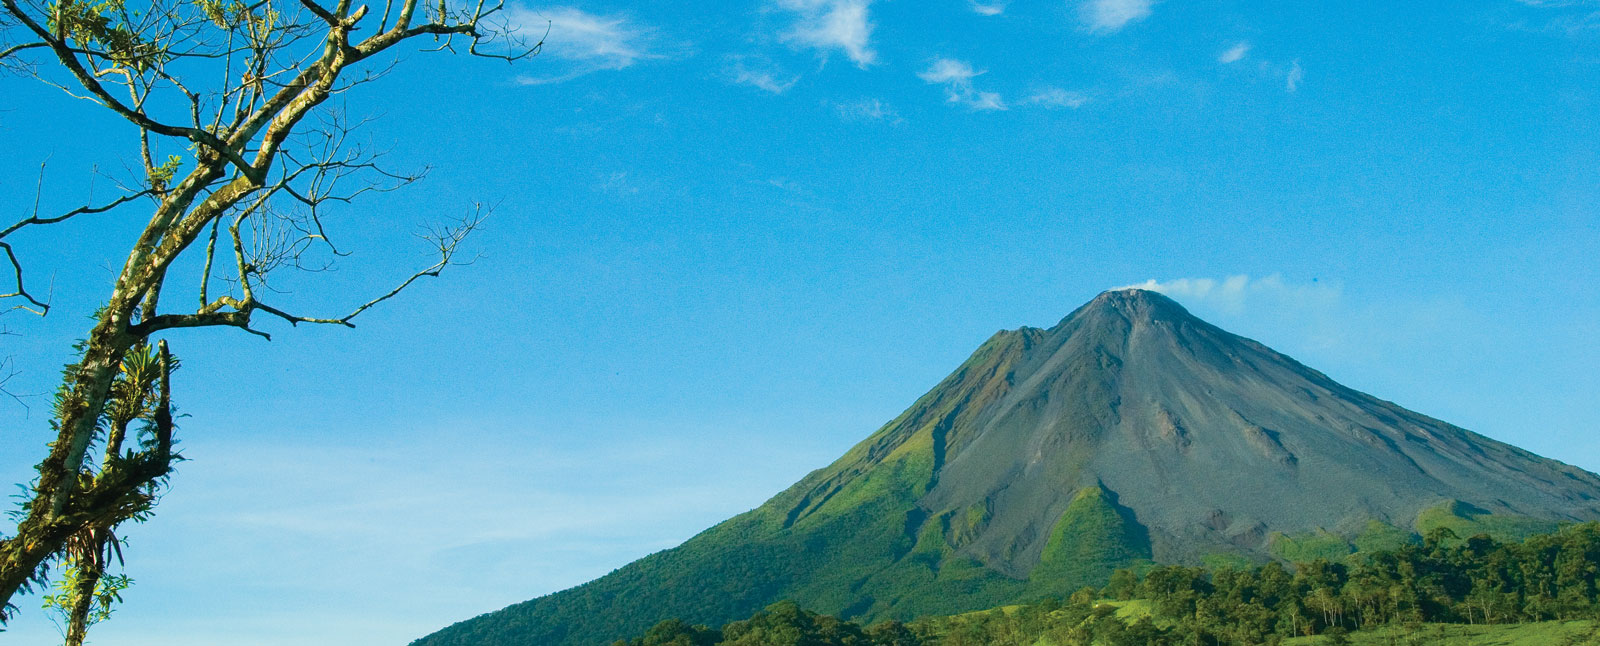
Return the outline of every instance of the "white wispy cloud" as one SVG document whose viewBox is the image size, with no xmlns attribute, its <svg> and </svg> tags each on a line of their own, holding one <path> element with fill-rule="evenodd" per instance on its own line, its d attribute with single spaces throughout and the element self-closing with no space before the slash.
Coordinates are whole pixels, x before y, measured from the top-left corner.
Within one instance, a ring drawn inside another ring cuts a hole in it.
<svg viewBox="0 0 1600 646">
<path fill-rule="evenodd" d="M 969 82 L 970 79 L 983 73 L 974 71 L 968 63 L 954 59 L 942 58 L 936 60 L 928 69 L 917 76 L 930 83 L 960 83 Z"/>
<path fill-rule="evenodd" d="M 725 72 L 726 77 L 735 84 L 748 85 L 775 94 L 782 94 L 795 85 L 801 79 L 800 75 L 787 76 L 774 66 L 765 63 L 749 61 L 742 57 L 729 57 Z"/>
<path fill-rule="evenodd" d="M 934 61 L 929 68 L 917 75 L 928 84 L 936 84 L 945 86 L 948 102 L 965 105 L 975 110 L 990 111 L 1008 109 L 998 93 L 978 90 L 973 86 L 972 79 L 984 73 L 983 71 L 976 71 L 966 62 L 954 59 L 941 58 Z"/>
<path fill-rule="evenodd" d="M 1200 304 L 1233 315 L 1242 314 L 1248 306 L 1265 304 L 1280 308 L 1287 302 L 1297 307 L 1324 308 L 1334 305 L 1341 299 L 1342 291 L 1339 286 L 1318 282 L 1291 284 L 1276 274 L 1260 278 L 1252 278 L 1248 275 L 1241 274 L 1218 278 L 1182 278 L 1167 280 L 1150 279 L 1140 283 L 1126 286 L 1121 289 L 1142 289 L 1158 292 L 1190 304 Z"/>
<path fill-rule="evenodd" d="M 1465 338 L 1488 330 L 1486 313 L 1450 292 L 1434 292 L 1419 284 L 1396 291 L 1391 286 L 1362 290 L 1360 297 L 1352 297 L 1337 280 L 1294 279 L 1272 274 L 1261 277 L 1245 275 L 1148 280 L 1128 287 L 1160 292 L 1178 301 L 1202 319 L 1234 332 L 1260 341 L 1320 369 L 1337 371 L 1382 366 L 1387 370 L 1421 358 L 1433 361 L 1460 354 Z M 1417 377 L 1402 367 L 1391 375 L 1408 381 Z"/>
<path fill-rule="evenodd" d="M 902 120 L 896 110 L 889 104 L 878 98 L 867 98 L 856 101 L 832 104 L 840 119 L 849 122 L 865 122 L 884 121 L 894 123 L 898 123 Z"/>
<path fill-rule="evenodd" d="M 1277 274 L 1256 278 L 1246 275 L 1235 275 L 1218 278 L 1196 277 L 1161 280 L 1152 279 L 1128 287 L 1160 292 L 1180 302 L 1202 318 L 1220 324 L 1225 328 L 1250 335 L 1269 330 L 1293 330 L 1294 349 L 1325 351 L 1351 348 L 1352 342 L 1359 338 L 1352 328 L 1353 312 L 1345 301 L 1342 287 L 1335 283 L 1316 281 L 1289 281 Z"/>
<path fill-rule="evenodd" d="M 514 7 L 508 10 L 506 21 L 523 34 L 544 34 L 541 53 L 570 62 L 572 68 L 568 73 L 550 77 L 521 77 L 518 82 L 533 85 L 565 81 L 595 71 L 624 69 L 642 60 L 661 57 L 650 51 L 650 44 L 655 32 L 653 28 L 638 24 L 625 15 L 601 15 L 589 13 L 577 8 L 564 6 L 543 8 Z"/>
<path fill-rule="evenodd" d="M 1250 51 L 1251 45 L 1248 41 L 1241 41 L 1221 53 L 1218 57 L 1218 62 L 1224 64 L 1229 64 L 1237 62 L 1245 58 Z"/>
<path fill-rule="evenodd" d="M 1297 91 L 1304 77 L 1304 72 L 1298 60 L 1293 60 L 1286 76 L 1286 90 L 1292 93 Z"/>
<path fill-rule="evenodd" d="M 777 0 L 777 7 L 797 14 L 796 24 L 782 35 L 782 39 L 790 44 L 817 49 L 825 55 L 834 51 L 841 51 L 860 68 L 866 68 L 877 61 L 877 52 L 871 47 L 871 37 L 874 26 L 870 19 L 868 10 L 873 0 Z"/>
<path fill-rule="evenodd" d="M 1151 15 L 1154 0 L 1084 0 L 1080 7 L 1081 18 L 1092 32 L 1109 33 L 1119 31 L 1129 24 L 1146 18 Z"/>
<path fill-rule="evenodd" d="M 1030 95 L 1021 102 L 1025 105 L 1032 105 L 1052 109 L 1064 108 L 1075 109 L 1080 107 L 1089 101 L 1089 97 L 1085 94 L 1056 87 L 1046 87 Z"/>
<path fill-rule="evenodd" d="M 981 15 L 990 16 L 994 16 L 1002 14 L 1009 3 L 1007 0 L 996 0 L 988 2 L 984 2 L 979 0 L 969 0 L 969 6 L 975 12 Z"/>
</svg>

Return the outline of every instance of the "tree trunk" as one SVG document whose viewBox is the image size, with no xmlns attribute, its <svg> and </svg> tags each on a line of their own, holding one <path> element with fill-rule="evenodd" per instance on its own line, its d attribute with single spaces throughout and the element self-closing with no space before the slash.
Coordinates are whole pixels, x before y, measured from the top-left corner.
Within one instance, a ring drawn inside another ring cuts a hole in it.
<svg viewBox="0 0 1600 646">
<path fill-rule="evenodd" d="M 84 525 L 67 520 L 68 504 L 78 485 L 85 455 L 124 355 L 131 345 L 124 332 L 132 307 L 126 303 L 113 302 L 102 315 L 99 323 L 92 332 L 81 362 L 68 378 L 67 401 L 58 423 L 60 431 L 47 458 L 38 465 L 39 479 L 27 516 L 18 526 L 16 535 L 0 542 L 0 608 L 5 607 L 22 587 L 34 577 L 46 560 L 57 553 L 66 539 Z"/>
<path fill-rule="evenodd" d="M 103 413 L 112 383 L 125 353 L 132 344 L 125 332 L 133 306 L 114 299 L 91 334 L 81 362 L 73 371 L 66 394 L 66 405 L 59 423 L 59 436 L 48 457 L 38 467 L 40 477 L 35 500 L 31 503 L 30 515 L 42 513 L 47 517 L 60 516 L 76 486 L 86 452 L 95 432 L 99 416 Z"/>
<path fill-rule="evenodd" d="M 80 529 L 67 523 L 48 519 L 30 518 L 19 525 L 16 536 L 0 542 L 0 604 L 7 604 L 23 586 L 27 585 L 44 562 L 57 551 L 67 538 Z"/>
<path fill-rule="evenodd" d="M 96 590 L 103 574 L 103 568 L 85 565 L 80 572 L 72 605 L 69 609 L 69 621 L 64 646 L 82 646 L 89 626 L 89 615 L 93 608 Z"/>
</svg>

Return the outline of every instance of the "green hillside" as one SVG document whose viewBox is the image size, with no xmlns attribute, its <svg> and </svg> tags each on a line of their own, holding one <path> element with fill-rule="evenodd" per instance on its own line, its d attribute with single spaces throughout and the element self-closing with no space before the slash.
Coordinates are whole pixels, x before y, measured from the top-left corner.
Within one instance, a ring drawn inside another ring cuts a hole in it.
<svg viewBox="0 0 1600 646">
<path fill-rule="evenodd" d="M 1253 566 L 1274 561 L 1347 561 L 1376 550 L 1416 545 L 1430 529 L 1513 538 L 1568 522 L 1600 518 L 1600 478 L 1346 388 L 1286 356 L 1198 320 L 1171 299 L 1138 289 L 1104 293 L 1050 328 L 1000 331 L 912 406 L 840 457 L 753 510 L 725 521 L 675 548 L 645 557 L 595 581 L 456 624 L 416 641 L 416 646 L 588 646 L 638 632 L 666 618 L 719 626 L 786 598 L 811 611 L 859 622 L 947 615 L 1067 595 L 1081 586 L 1103 586 L 1117 568 L 1146 569 L 1161 564 Z"/>
</svg>

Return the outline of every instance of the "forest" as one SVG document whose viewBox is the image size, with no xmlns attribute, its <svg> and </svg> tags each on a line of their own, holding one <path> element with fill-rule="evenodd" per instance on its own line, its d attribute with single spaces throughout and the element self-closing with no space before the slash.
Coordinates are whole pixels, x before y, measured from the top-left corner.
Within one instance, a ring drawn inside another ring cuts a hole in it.
<svg viewBox="0 0 1600 646">
<path fill-rule="evenodd" d="M 747 618 L 716 628 L 689 625 L 679 619 L 664 620 L 639 637 L 616 641 L 612 646 L 1223 646 L 1278 645 L 1297 638 L 1323 636 L 1314 643 L 1345 644 L 1362 635 L 1381 631 L 1387 644 L 1431 644 L 1449 623 L 1475 626 L 1600 619 L 1596 582 L 1600 571 L 1600 523 L 1590 522 L 1506 543 L 1485 534 L 1462 538 L 1443 527 L 1395 549 L 1358 553 L 1341 562 L 1319 559 L 1290 565 L 1274 562 L 1247 568 L 1163 565 L 1117 570 L 1103 588 L 1084 587 L 1066 598 L 1045 597 L 1030 603 L 950 616 L 923 617 L 907 622 L 886 620 L 868 626 L 807 611 L 790 601 L 777 602 Z M 1595 638 L 1595 625 L 1585 632 L 1547 643 L 1589 643 Z"/>
</svg>

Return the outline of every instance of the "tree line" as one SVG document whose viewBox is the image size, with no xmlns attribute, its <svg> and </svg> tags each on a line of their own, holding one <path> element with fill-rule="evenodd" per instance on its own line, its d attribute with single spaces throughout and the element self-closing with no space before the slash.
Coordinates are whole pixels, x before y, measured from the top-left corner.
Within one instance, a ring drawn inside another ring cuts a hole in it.
<svg viewBox="0 0 1600 646">
<path fill-rule="evenodd" d="M 1491 624 L 1600 618 L 1597 578 L 1600 574 L 1600 523 L 1590 522 L 1508 543 L 1484 534 L 1463 538 L 1442 527 L 1396 549 L 1359 553 L 1342 563 L 1319 559 L 1287 566 L 1276 561 L 1248 568 L 1210 568 L 1169 565 L 1117 570 L 1103 588 L 1086 587 L 1065 598 L 1044 598 L 1026 604 L 952 616 L 920 618 L 906 623 L 889 620 L 867 626 L 804 610 L 790 601 L 775 603 L 749 618 L 715 629 L 674 619 L 659 623 L 640 636 L 615 642 L 612 646 L 1030 646 L 1044 639 L 1060 646 L 1175 646 L 1272 645 L 1295 636 L 1327 635 L 1330 643 L 1344 643 L 1347 632 L 1389 626 L 1420 641 L 1423 623 Z"/>
</svg>

